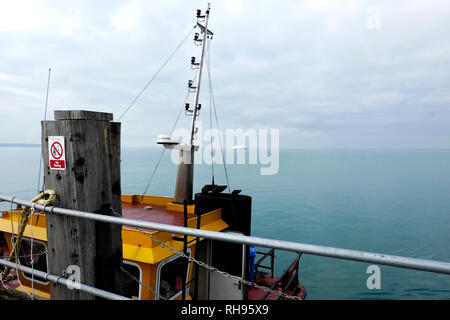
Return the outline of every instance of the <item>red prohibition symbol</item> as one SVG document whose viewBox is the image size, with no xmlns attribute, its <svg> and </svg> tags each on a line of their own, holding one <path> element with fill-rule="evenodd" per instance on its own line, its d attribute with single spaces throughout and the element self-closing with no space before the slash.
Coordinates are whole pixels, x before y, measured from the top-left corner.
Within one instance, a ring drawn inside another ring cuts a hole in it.
<svg viewBox="0 0 450 320">
<path fill-rule="evenodd" d="M 60 159 L 62 157 L 63 153 L 63 149 L 62 145 L 58 142 L 54 142 L 51 146 L 51 153 L 56 160 Z"/>
</svg>

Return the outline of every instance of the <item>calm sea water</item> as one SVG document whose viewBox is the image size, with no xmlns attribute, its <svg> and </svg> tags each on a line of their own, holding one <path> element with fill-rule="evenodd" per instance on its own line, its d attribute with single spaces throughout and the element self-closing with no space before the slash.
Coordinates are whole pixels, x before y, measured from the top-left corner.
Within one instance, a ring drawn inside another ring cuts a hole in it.
<svg viewBox="0 0 450 320">
<path fill-rule="evenodd" d="M 231 165 L 227 167 L 232 189 L 242 189 L 242 193 L 253 196 L 252 233 L 256 236 L 314 244 L 450 262 L 450 150 L 328 150 L 280 150 L 280 169 L 277 175 L 261 177 L 259 165 Z M 306 255 L 301 258 L 300 278 L 308 293 L 308 299 L 450 299 L 450 276 L 381 266 L 381 290 L 368 290 L 366 285 L 368 264 Z M 35 195 L 37 188 L 40 148 L 11 148 L 0 148 L 0 193 L 29 199 Z M 162 150 L 157 149 L 123 148 L 122 153 L 122 193 L 142 194 Z M 168 152 L 164 157 L 147 193 L 168 196 L 173 194 L 176 171 Z M 195 190 L 199 191 L 202 185 L 211 182 L 211 166 L 198 165 L 195 174 Z M 280 274 L 293 258 L 293 254 L 277 251 L 276 273 Z M 218 184 L 226 184 L 223 165 L 216 165 L 214 169 Z"/>
</svg>

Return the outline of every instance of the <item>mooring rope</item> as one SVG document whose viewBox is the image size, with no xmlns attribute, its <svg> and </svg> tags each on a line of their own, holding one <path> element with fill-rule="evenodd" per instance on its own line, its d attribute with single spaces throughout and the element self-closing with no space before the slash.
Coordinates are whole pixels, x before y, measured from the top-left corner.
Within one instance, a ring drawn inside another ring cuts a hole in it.
<svg viewBox="0 0 450 320">
<path fill-rule="evenodd" d="M 8 259 L 9 262 L 18 261 L 18 253 L 20 252 L 21 244 L 24 232 L 28 222 L 30 216 L 34 210 L 30 207 L 24 207 L 18 223 L 18 230 L 17 237 L 14 243 L 12 250 Z M 46 190 L 41 193 L 31 200 L 31 202 L 39 204 L 46 206 L 52 204 L 56 198 L 56 194 L 54 190 Z M 6 266 L 0 278 L 3 281 L 9 273 L 11 268 Z M 14 233 L 14 228 L 12 220 L 12 216 L 10 214 L 11 222 L 12 233 Z M 12 212 L 12 201 L 11 203 L 11 214 Z M 32 256 L 30 260 L 33 260 Z"/>
</svg>

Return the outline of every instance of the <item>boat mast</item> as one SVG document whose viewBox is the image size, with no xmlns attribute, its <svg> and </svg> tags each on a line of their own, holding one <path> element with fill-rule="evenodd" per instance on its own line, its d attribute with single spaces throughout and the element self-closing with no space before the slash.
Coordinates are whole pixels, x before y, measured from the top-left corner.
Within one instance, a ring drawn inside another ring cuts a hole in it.
<svg viewBox="0 0 450 320">
<path fill-rule="evenodd" d="M 175 190 L 174 201 L 176 203 L 192 203 L 193 189 L 194 153 L 199 146 L 194 146 L 194 138 L 197 131 L 196 124 L 196 119 L 201 106 L 199 102 L 202 72 L 203 68 L 206 44 L 208 39 L 208 36 L 213 34 L 208 29 L 208 24 L 210 9 L 210 3 L 208 3 L 206 12 L 203 16 L 200 10 L 197 10 L 197 26 L 200 28 L 203 35 L 202 39 L 198 39 L 198 34 L 195 35 L 194 40 L 201 43 L 202 48 L 199 63 L 196 63 L 194 56 L 191 61 L 192 66 L 198 66 L 198 73 L 196 85 L 192 87 L 192 81 L 189 81 L 189 90 L 195 90 L 195 94 L 193 110 L 189 110 L 189 104 L 186 105 L 186 112 L 192 114 L 191 130 L 189 144 L 180 147 L 180 161 L 178 167 L 177 178 Z M 205 24 L 204 26 L 199 23 L 198 19 L 204 19 Z"/>
<path fill-rule="evenodd" d="M 201 52 L 199 68 L 198 73 L 196 88 L 194 103 L 194 107 L 191 128 L 190 145 L 193 146 L 194 137 L 195 133 L 195 123 L 198 110 L 198 104 L 200 92 L 201 80 L 202 72 L 203 68 L 204 56 L 206 46 L 206 42 L 208 38 L 208 24 L 210 9 L 210 3 L 208 3 L 207 9 L 205 13 L 205 25 L 203 31 L 202 48 Z M 197 15 L 198 18 L 201 15 Z"/>
</svg>

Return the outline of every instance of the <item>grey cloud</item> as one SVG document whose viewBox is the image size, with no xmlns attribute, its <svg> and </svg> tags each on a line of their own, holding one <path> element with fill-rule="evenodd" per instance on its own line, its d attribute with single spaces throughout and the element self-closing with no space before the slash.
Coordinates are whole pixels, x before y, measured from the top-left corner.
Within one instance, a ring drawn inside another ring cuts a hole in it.
<svg viewBox="0 0 450 320">
<path fill-rule="evenodd" d="M 340 3 L 321 1 L 213 1 L 212 6 L 211 29 L 216 33 L 210 48 L 214 91 L 222 128 L 280 128 L 282 147 L 337 147 L 346 146 L 389 147 L 450 147 L 450 99 L 449 90 L 450 72 L 449 5 L 444 1 L 345 1 Z M 43 115 L 47 69 L 52 66 L 52 79 L 49 104 L 50 110 L 76 107 L 113 112 L 116 120 L 194 23 L 194 9 L 204 8 L 204 1 L 185 2 L 179 1 L 156 2 L 120 1 L 96 2 L 84 1 L 72 6 L 55 1 L 46 6 L 34 4 L 33 8 L 45 15 L 46 22 L 35 22 L 31 28 L 7 28 L 0 23 L 0 110 L 3 114 L 0 120 L 0 142 L 38 142 L 40 133 L 39 122 Z M 123 119 L 123 145 L 153 146 L 157 134 L 169 132 L 183 101 L 187 80 L 193 78 L 188 62 L 191 56 L 198 56 L 199 50 L 189 39 L 155 81 Z M 367 8 L 374 5 L 381 9 L 380 30 L 367 29 Z M 208 122 L 207 115 L 208 95 L 206 89 L 202 94 L 204 123 Z M 179 125 L 187 125 L 188 119 L 183 118 Z"/>
</svg>

